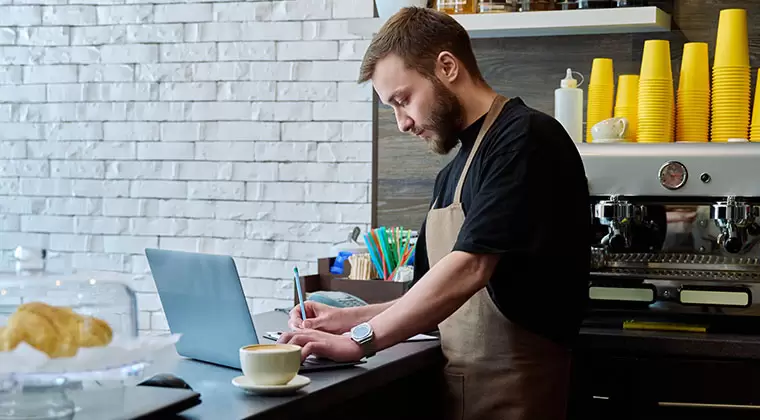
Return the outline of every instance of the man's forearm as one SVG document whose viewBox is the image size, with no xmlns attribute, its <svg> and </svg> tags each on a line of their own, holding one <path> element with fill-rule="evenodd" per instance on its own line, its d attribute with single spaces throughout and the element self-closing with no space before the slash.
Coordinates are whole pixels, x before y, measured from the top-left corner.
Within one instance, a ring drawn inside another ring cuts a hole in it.
<svg viewBox="0 0 760 420">
<path fill-rule="evenodd" d="M 402 297 L 394 302 L 390 309 L 380 313 L 369 321 L 375 334 L 375 344 L 378 350 L 382 350 L 417 334 L 429 331 L 454 312 L 472 296 L 486 285 L 499 259 L 498 255 L 474 255 L 462 252 L 452 252 L 438 262 Z"/>
<path fill-rule="evenodd" d="M 392 306 L 392 305 L 399 300 L 397 299 L 391 301 L 382 303 L 368 305 L 350 308 L 349 311 L 351 311 L 354 318 L 357 324 L 359 323 L 366 322 L 373 318 Z"/>
</svg>

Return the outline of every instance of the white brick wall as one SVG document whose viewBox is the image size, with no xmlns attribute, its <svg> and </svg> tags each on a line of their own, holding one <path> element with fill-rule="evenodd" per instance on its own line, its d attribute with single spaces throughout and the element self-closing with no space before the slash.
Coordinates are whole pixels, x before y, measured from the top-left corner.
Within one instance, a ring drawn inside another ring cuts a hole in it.
<svg viewBox="0 0 760 420">
<path fill-rule="evenodd" d="M 111 271 L 127 277 L 138 296 L 140 330 L 164 331 L 168 328 L 143 251 L 145 246 L 233 255 L 253 313 L 289 306 L 292 293 L 291 269 L 296 263 L 303 274 L 315 273 L 317 258 L 324 255 L 332 243 L 341 241 L 355 224 L 365 230 L 370 222 L 371 140 L 371 88 L 354 84 L 367 42 L 347 32 L 348 19 L 372 17 L 373 0 L 204 1 L 196 0 L 0 0 L 0 270 L 11 268 L 11 252 L 18 244 L 48 248 L 51 269 L 73 268 Z"/>
</svg>

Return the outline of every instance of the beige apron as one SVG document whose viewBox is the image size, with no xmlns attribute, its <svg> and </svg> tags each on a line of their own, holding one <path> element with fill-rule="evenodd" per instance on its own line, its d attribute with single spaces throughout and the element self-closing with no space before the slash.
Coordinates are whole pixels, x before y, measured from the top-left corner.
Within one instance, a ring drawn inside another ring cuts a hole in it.
<svg viewBox="0 0 760 420">
<path fill-rule="evenodd" d="M 439 326 L 442 349 L 446 360 L 445 373 L 448 404 L 447 412 L 452 420 L 556 420 L 565 418 L 570 366 L 569 351 L 549 340 L 514 324 L 503 315 L 492 300 L 486 288 L 482 288 Z M 507 100 L 499 94 L 491 106 L 466 162 L 456 188 L 453 203 L 447 207 L 438 210 L 435 203 L 427 215 L 426 226 L 427 253 L 431 267 L 452 250 L 465 218 L 461 202 L 463 184 L 474 156 L 477 152 L 485 134 L 491 127 Z M 536 279 L 502 279 L 506 281 L 536 281 Z"/>
</svg>

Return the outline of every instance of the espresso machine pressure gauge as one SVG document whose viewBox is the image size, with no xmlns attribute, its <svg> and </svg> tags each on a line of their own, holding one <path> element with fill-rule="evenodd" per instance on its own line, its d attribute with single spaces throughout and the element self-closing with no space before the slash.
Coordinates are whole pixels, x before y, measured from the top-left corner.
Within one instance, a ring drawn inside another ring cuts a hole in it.
<svg viewBox="0 0 760 420">
<path fill-rule="evenodd" d="M 682 163 L 675 161 L 670 161 L 662 166 L 659 171 L 659 180 L 661 185 L 665 188 L 671 190 L 679 189 L 684 186 L 688 178 L 688 172 L 686 168 Z"/>
</svg>

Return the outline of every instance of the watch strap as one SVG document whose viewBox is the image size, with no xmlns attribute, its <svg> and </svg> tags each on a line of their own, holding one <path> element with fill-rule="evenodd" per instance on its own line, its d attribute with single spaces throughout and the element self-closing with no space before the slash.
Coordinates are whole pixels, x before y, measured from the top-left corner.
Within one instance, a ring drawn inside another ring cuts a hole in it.
<svg viewBox="0 0 760 420">
<path fill-rule="evenodd" d="M 371 338 L 363 342 L 358 343 L 362 349 L 365 357 L 371 357 L 375 355 L 376 353 L 376 348 L 374 344 L 374 337 Z"/>
</svg>

